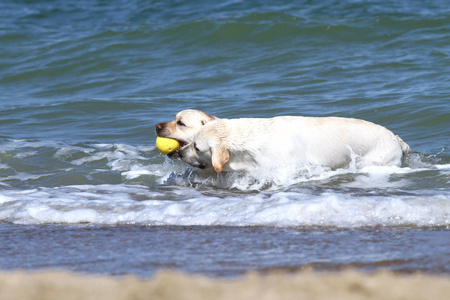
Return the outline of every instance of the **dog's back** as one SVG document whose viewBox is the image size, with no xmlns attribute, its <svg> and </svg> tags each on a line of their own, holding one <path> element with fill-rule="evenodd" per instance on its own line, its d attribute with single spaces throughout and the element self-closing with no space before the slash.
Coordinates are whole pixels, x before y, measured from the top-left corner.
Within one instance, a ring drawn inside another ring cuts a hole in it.
<svg viewBox="0 0 450 300">
<path fill-rule="evenodd" d="M 227 164 L 223 166 L 223 170 L 249 170 L 260 167 L 271 167 L 289 164 L 308 164 L 319 165 L 332 168 L 347 167 L 354 159 L 358 167 L 369 165 L 400 165 L 402 155 L 409 152 L 409 146 L 385 127 L 366 121 L 355 119 L 331 117 L 325 118 L 284 116 L 267 119 L 222 119 L 213 121 L 204 126 L 198 133 L 198 138 L 214 140 L 211 144 L 211 148 L 223 148 L 230 155 Z"/>
</svg>

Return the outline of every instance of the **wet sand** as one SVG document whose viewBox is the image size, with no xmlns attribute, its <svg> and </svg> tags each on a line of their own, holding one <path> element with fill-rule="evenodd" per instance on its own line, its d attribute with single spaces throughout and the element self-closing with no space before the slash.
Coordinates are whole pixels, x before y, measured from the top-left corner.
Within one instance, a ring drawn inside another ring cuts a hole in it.
<svg viewBox="0 0 450 300">
<path fill-rule="evenodd" d="M 2 271 L 0 275 L 0 299 L 5 300 L 74 299 L 107 299 L 111 300 L 120 299 L 190 299 L 194 300 L 211 299 L 256 299 L 260 300 L 281 299 L 332 299 L 336 300 L 367 299 L 444 299 L 450 295 L 450 277 L 441 275 L 413 274 L 409 275 L 386 272 L 378 272 L 369 274 L 350 271 L 345 271 L 338 273 L 321 273 L 306 271 L 291 273 L 277 272 L 263 275 L 259 274 L 249 274 L 238 279 L 224 279 L 210 278 L 198 275 L 191 275 L 169 272 L 162 272 L 149 279 L 141 279 L 129 276 L 121 277 L 83 275 L 61 271 L 47 271 L 28 273 L 19 271 L 13 272 Z"/>
</svg>

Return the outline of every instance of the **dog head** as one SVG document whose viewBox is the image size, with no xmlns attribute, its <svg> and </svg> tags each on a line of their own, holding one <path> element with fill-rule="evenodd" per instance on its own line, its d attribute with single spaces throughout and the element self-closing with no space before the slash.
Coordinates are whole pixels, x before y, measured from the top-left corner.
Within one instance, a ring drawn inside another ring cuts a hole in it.
<svg viewBox="0 0 450 300">
<path fill-rule="evenodd" d="M 169 138 L 177 140 L 180 144 L 181 148 L 188 144 L 192 143 L 193 139 L 196 134 L 204 125 L 210 121 L 218 119 L 217 118 L 206 113 L 201 111 L 195 110 L 184 110 L 178 113 L 177 113 L 174 120 L 167 122 L 158 123 L 156 126 L 156 134 L 161 137 Z M 177 156 L 177 151 L 176 151 L 168 155 L 174 158 Z"/>
<path fill-rule="evenodd" d="M 222 136 L 223 128 L 216 122 L 211 122 L 199 131 L 194 138 L 193 142 L 179 150 L 179 155 L 182 160 L 192 166 L 204 169 L 213 167 L 215 171 L 219 173 L 224 170 L 225 164 L 230 160 L 230 155 L 227 147 L 223 140 L 223 134 Z"/>
</svg>

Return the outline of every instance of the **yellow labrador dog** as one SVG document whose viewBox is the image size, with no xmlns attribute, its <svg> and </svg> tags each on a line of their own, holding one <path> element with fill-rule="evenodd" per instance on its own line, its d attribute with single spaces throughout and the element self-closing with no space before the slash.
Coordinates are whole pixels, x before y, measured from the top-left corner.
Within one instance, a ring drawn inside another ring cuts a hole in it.
<svg viewBox="0 0 450 300">
<path fill-rule="evenodd" d="M 195 110 L 183 110 L 176 115 L 174 120 L 168 122 L 158 123 L 156 126 L 156 131 L 157 135 L 162 137 L 169 138 L 177 140 L 180 144 L 180 148 L 181 148 L 188 144 L 192 143 L 194 137 L 201 128 L 204 125 L 208 122 L 214 120 L 219 119 L 206 113 L 201 111 Z M 174 158 L 178 157 L 178 150 L 168 155 L 169 157 Z"/>
<path fill-rule="evenodd" d="M 182 160 L 195 167 L 202 168 L 214 168 L 216 172 L 227 171 L 248 171 L 259 168 L 273 168 L 279 166 L 308 164 L 309 165 L 318 165 L 334 169 L 348 167 L 353 160 L 358 168 L 370 165 L 400 165 L 403 156 L 410 152 L 409 146 L 400 138 L 384 127 L 366 121 L 348 118 L 328 117 L 319 118 L 313 117 L 286 116 L 270 118 L 219 119 L 202 112 L 189 110 L 180 112 L 173 122 L 161 123 L 157 125 L 157 132 L 160 136 L 175 138 L 183 143 L 177 153 Z M 189 115 L 189 123 L 184 119 L 182 115 Z"/>
</svg>

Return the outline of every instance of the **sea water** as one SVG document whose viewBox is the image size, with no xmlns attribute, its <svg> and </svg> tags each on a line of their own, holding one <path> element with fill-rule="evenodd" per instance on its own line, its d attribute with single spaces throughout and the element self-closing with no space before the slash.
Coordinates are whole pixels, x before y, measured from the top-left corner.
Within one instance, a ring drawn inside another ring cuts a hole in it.
<svg viewBox="0 0 450 300">
<path fill-rule="evenodd" d="M 450 8 L 445 1 L 318 1 L 284 1 L 271 4 L 259 1 L 183 2 L 175 1 L 153 2 L 137 1 L 40 1 L 36 3 L 5 1 L 1 4 L 0 49 L 0 230 L 1 268 L 66 268 L 97 273 L 150 275 L 162 267 L 218 275 L 232 275 L 255 269 L 315 267 L 329 269 L 347 266 L 368 269 L 382 267 L 407 271 L 449 272 L 450 182 L 450 88 Z M 222 118 L 267 117 L 282 115 L 357 117 L 383 125 L 402 137 L 414 151 L 404 159 L 402 166 L 380 166 L 332 170 L 318 166 L 289 166 L 245 172 L 218 173 L 195 169 L 178 160 L 170 160 L 155 149 L 155 124 L 171 120 L 178 111 L 191 107 Z"/>
</svg>

